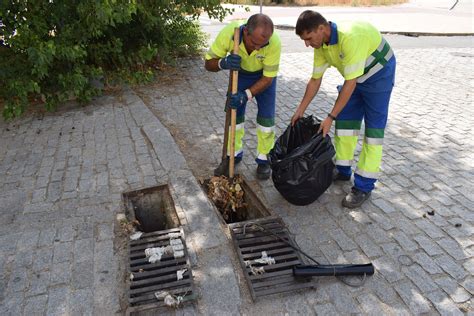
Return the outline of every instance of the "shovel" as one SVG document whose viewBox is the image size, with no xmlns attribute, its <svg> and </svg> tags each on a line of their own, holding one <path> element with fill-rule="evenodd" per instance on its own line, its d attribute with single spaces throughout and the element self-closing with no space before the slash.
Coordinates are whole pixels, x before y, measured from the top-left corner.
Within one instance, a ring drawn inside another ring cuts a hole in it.
<svg viewBox="0 0 474 316">
<path fill-rule="evenodd" d="M 229 151 L 229 177 L 230 179 L 234 178 L 235 148 L 235 125 L 237 118 L 237 110 L 230 108 L 230 134 L 228 137 L 230 138 Z M 239 76 L 239 72 L 236 70 L 231 70 L 231 78 L 229 79 L 231 84 L 231 94 L 237 93 L 237 87 Z M 240 35 L 240 30 L 237 26 L 234 30 L 234 49 L 233 53 L 238 55 L 239 51 Z M 224 135 L 224 146 L 222 147 L 227 149 L 227 140 Z M 226 125 L 225 136 L 227 133 L 228 128 L 227 124 L 227 113 L 226 115 Z M 227 98 L 227 106 L 228 104 L 230 98 Z M 226 157 L 222 158 L 225 159 Z M 223 154 L 224 150 L 223 148 Z"/>
</svg>

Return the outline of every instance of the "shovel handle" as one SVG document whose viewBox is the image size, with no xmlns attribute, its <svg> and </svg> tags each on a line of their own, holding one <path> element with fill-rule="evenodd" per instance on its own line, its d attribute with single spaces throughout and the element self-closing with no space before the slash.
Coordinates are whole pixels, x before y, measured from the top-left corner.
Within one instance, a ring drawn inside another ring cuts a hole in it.
<svg viewBox="0 0 474 316">
<path fill-rule="evenodd" d="M 230 133 L 229 138 L 230 136 L 229 165 L 229 178 L 234 178 L 235 148 L 235 143 L 236 121 L 236 109 L 231 109 L 231 114 Z M 240 28 L 236 27 L 234 30 L 234 41 L 233 54 L 239 54 L 240 34 Z M 232 86 L 231 93 L 233 94 L 237 93 L 238 85 L 238 71 L 233 69 L 232 74 Z"/>
</svg>

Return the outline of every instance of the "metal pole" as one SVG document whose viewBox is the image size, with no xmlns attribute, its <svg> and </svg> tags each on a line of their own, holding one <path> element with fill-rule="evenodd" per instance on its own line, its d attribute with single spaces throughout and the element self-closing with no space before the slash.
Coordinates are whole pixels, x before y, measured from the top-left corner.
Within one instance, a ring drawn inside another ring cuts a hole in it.
<svg viewBox="0 0 474 316">
<path fill-rule="evenodd" d="M 262 8 L 263 0 L 260 0 L 260 14 L 262 14 Z"/>
</svg>

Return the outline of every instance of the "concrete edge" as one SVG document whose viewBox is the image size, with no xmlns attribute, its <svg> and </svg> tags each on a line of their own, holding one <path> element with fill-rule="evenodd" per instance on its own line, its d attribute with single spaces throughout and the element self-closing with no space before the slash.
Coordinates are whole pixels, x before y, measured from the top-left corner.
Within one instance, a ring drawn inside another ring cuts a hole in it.
<svg viewBox="0 0 474 316">
<path fill-rule="evenodd" d="M 444 36 L 448 37 L 459 36 L 474 36 L 474 32 L 470 33 L 468 32 L 454 33 L 450 33 L 428 32 L 413 32 L 393 31 L 381 31 L 382 34 L 400 35 L 412 37 L 427 36 Z M 289 25 L 275 25 L 276 30 L 277 29 L 284 30 L 295 30 L 295 26 Z"/>
</svg>

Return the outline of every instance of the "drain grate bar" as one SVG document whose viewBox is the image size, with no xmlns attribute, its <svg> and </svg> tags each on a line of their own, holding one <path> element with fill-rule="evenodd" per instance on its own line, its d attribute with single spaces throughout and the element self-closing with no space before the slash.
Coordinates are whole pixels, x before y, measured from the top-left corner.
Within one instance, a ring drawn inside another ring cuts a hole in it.
<svg viewBox="0 0 474 316">
<path fill-rule="evenodd" d="M 189 259 L 184 236 L 184 232 L 182 228 L 175 228 L 167 230 L 145 233 L 138 240 L 130 241 L 129 248 L 129 270 L 133 277 L 131 279 L 128 293 L 129 307 L 129 312 L 139 311 L 144 309 L 157 308 L 165 306 L 162 300 L 158 301 L 155 296 L 155 292 L 166 291 L 173 295 L 178 296 L 193 297 L 195 293 Z M 174 254 L 164 254 L 161 258 L 161 260 L 151 264 L 145 254 L 145 249 L 156 247 L 165 247 L 170 245 L 170 239 L 179 239 L 180 239 L 184 247 L 184 257 L 178 258 L 174 258 Z M 177 280 L 177 271 L 187 269 L 183 274 L 181 280 Z"/>
<path fill-rule="evenodd" d="M 248 285 L 253 299 L 272 294 L 281 293 L 298 290 L 306 288 L 315 288 L 315 283 L 310 279 L 294 278 L 292 268 L 295 266 L 303 263 L 299 253 L 282 241 L 273 235 L 274 233 L 294 246 L 294 242 L 290 237 L 286 228 L 283 222 L 279 217 L 274 216 L 249 221 L 230 224 L 229 225 L 234 246 L 236 250 Z M 247 267 L 245 261 L 251 261 L 262 257 L 262 251 L 265 251 L 267 255 L 275 259 L 275 264 L 267 265 L 253 262 L 252 265 L 255 268 L 263 267 L 265 271 L 263 274 L 253 275 L 251 267 Z M 265 228 L 264 232 L 257 226 L 251 223 L 255 223 Z"/>
</svg>

